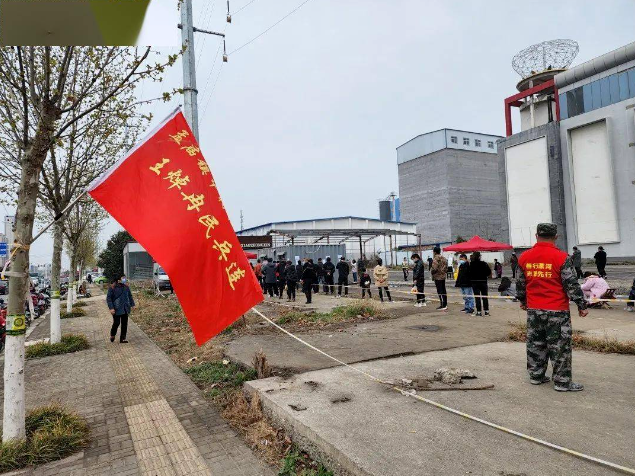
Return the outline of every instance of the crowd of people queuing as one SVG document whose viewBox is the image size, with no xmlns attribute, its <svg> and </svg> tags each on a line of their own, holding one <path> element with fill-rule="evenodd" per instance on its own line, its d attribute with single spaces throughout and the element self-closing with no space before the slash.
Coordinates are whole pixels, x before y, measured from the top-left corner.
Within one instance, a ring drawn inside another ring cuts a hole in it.
<svg viewBox="0 0 635 476">
<path fill-rule="evenodd" d="M 286 295 L 287 301 L 294 302 L 299 289 L 305 294 L 307 304 L 312 303 L 312 295 L 321 291 L 327 295 L 333 295 L 337 298 L 348 295 L 351 285 L 358 285 L 362 292 L 362 298 L 372 299 L 371 285 L 374 281 L 381 301 L 392 302 L 388 279 L 388 269 L 378 257 L 372 270 L 367 270 L 365 258 L 360 262 L 354 259 L 349 262 L 343 255 L 335 264 L 331 257 L 299 260 L 295 263 L 288 260 L 258 259 L 254 271 L 262 287 L 264 294 L 281 299 Z M 455 277 L 455 287 L 459 289 L 464 301 L 462 312 L 476 316 L 489 315 L 489 293 L 488 280 L 500 279 L 499 293 L 516 301 L 516 279 L 519 275 L 519 258 L 514 251 L 508 259 L 512 277 L 503 277 L 503 264 L 494 258 L 493 267 L 483 260 L 480 252 L 459 255 L 456 268 L 450 265 L 438 246 L 433 249 L 433 255 L 427 259 L 427 270 L 434 282 L 439 301 L 438 310 L 448 310 L 447 277 Z M 597 272 L 583 272 L 581 252 L 575 245 L 571 257 L 577 279 L 584 279 L 582 289 L 587 300 L 602 299 L 610 289 L 605 279 L 607 256 L 601 245 L 594 257 Z M 419 254 L 414 253 L 409 260 L 404 256 L 401 266 L 404 282 L 412 281 L 412 293 L 416 295 L 415 307 L 427 306 L 425 291 L 426 267 L 424 261 Z M 635 309 L 633 303 L 629 303 L 626 309 L 632 313 Z M 629 299 L 635 299 L 635 282 Z"/>
</svg>

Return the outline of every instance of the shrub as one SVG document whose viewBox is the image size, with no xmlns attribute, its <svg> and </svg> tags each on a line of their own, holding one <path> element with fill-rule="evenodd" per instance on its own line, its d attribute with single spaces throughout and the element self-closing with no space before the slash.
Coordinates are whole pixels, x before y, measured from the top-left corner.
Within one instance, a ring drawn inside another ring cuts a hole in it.
<svg viewBox="0 0 635 476">
<path fill-rule="evenodd" d="M 44 342 L 37 343 L 26 348 L 26 358 L 30 359 L 75 352 L 87 349 L 89 348 L 88 340 L 85 335 L 77 334 L 67 334 L 61 337 L 61 342 L 53 344 Z"/>
<path fill-rule="evenodd" d="M 282 461 L 282 465 L 278 474 L 278 476 L 333 476 L 333 473 L 327 469 L 320 463 L 315 462 L 305 453 L 300 451 L 297 447 L 293 447 L 287 454 Z"/>
<path fill-rule="evenodd" d="M 74 304 L 74 308 L 85 307 L 88 305 L 85 301 L 79 301 Z"/>
<path fill-rule="evenodd" d="M 86 311 L 83 309 L 75 307 L 73 307 L 70 312 L 61 312 L 60 314 L 60 318 L 63 319 L 79 317 L 84 316 L 86 315 Z"/>
<path fill-rule="evenodd" d="M 29 466 L 39 465 L 66 457 L 87 445 L 89 434 L 89 429 L 85 420 L 77 414 L 58 405 L 51 405 L 31 410 L 26 417 L 26 439 L 0 443 L 0 473 Z"/>
</svg>

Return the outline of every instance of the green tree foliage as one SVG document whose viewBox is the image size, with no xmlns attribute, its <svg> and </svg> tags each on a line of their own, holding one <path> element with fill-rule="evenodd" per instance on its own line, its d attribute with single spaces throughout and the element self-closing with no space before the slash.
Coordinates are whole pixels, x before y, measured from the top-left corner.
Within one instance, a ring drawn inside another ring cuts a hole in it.
<svg viewBox="0 0 635 476">
<path fill-rule="evenodd" d="M 458 245 L 458 243 L 462 243 L 467 241 L 466 239 L 459 235 L 456 239 L 455 241 Z"/>
<path fill-rule="evenodd" d="M 123 251 L 126 244 L 131 241 L 135 241 L 133 237 L 125 230 L 115 233 L 108 241 L 106 247 L 101 253 L 97 264 L 99 267 L 104 269 L 104 274 L 107 279 L 111 281 L 120 277 L 124 274 Z"/>
</svg>

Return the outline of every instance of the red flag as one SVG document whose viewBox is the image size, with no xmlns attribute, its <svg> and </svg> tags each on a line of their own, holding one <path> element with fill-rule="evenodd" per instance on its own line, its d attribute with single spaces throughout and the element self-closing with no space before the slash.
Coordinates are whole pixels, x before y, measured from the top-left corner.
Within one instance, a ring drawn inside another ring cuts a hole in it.
<svg viewBox="0 0 635 476">
<path fill-rule="evenodd" d="M 192 329 L 197 344 L 201 345 L 228 326 L 249 309 L 263 300 L 262 291 L 228 218 L 209 167 L 181 111 L 177 109 L 143 140 L 132 149 L 89 187 L 89 194 L 117 220 L 152 256 L 166 271 Z"/>
</svg>

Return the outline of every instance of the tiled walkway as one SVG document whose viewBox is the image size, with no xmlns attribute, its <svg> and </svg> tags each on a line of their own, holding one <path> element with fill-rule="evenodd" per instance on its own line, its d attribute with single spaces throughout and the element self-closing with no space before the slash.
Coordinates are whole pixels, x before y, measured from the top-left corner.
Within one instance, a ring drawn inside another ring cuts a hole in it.
<svg viewBox="0 0 635 476">
<path fill-rule="evenodd" d="M 159 476 L 184 475 L 239 476 L 273 475 L 274 471 L 259 460 L 232 429 L 222 420 L 217 411 L 205 401 L 200 391 L 189 379 L 132 321 L 129 325 L 128 336 L 129 344 L 109 343 L 108 336 L 111 319 L 102 296 L 91 298 L 87 316 L 62 321 L 64 333 L 72 332 L 85 334 L 91 342 L 91 348 L 82 352 L 28 361 L 26 369 L 27 408 L 58 401 L 76 410 L 88 420 L 91 430 L 91 442 L 88 448 L 66 459 L 36 468 L 19 471 L 10 474 L 87 476 L 104 475 L 130 475 Z M 28 337 L 32 340 L 48 337 L 49 323 L 45 320 Z"/>
</svg>

